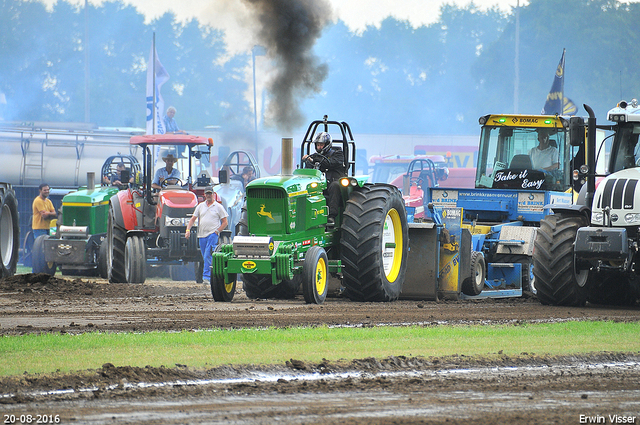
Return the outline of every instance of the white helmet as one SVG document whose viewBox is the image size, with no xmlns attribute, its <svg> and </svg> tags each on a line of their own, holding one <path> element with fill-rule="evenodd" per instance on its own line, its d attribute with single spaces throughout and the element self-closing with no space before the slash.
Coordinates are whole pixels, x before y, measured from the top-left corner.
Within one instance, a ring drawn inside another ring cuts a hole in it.
<svg viewBox="0 0 640 425">
<path fill-rule="evenodd" d="M 327 132 L 322 132 L 318 134 L 317 134 L 315 138 L 314 139 L 314 143 L 316 147 L 316 152 L 326 156 L 327 152 L 328 153 L 332 146 L 332 139 L 331 135 Z M 324 143 L 324 147 L 320 150 L 319 151 L 317 144 L 319 143 Z"/>
</svg>

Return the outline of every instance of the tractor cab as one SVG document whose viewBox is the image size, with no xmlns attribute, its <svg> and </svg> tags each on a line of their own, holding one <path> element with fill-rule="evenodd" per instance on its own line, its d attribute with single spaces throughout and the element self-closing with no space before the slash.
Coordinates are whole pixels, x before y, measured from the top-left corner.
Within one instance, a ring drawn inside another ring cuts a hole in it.
<svg viewBox="0 0 640 425">
<path fill-rule="evenodd" d="M 104 163 L 101 170 L 101 186 L 114 186 L 121 190 L 126 189 L 129 185 L 134 183 L 136 178 L 141 171 L 141 168 L 137 158 L 131 155 L 123 155 L 119 153 L 107 158 Z"/>
<path fill-rule="evenodd" d="M 565 191 L 571 188 L 572 165 L 570 160 L 572 156 L 568 135 L 569 123 L 567 119 L 557 116 L 487 115 L 480 118 L 479 122 L 482 126 L 475 183 L 476 188 L 542 190 Z"/>
</svg>

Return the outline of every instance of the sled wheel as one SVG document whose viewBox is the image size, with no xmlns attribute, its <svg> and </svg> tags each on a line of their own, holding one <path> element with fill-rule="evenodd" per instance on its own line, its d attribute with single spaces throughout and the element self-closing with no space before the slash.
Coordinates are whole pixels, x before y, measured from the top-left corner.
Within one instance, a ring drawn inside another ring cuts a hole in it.
<svg viewBox="0 0 640 425">
<path fill-rule="evenodd" d="M 472 296 L 479 295 L 484 287 L 486 276 L 486 263 L 482 252 L 473 251 L 471 254 L 470 266 L 471 272 L 470 278 L 465 279 L 462 285 L 462 291 L 465 295 Z"/>
</svg>

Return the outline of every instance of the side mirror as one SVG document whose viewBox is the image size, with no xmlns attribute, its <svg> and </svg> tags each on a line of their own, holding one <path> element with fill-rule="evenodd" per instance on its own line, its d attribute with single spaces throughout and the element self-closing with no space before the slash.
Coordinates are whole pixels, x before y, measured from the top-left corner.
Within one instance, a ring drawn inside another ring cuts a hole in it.
<svg viewBox="0 0 640 425">
<path fill-rule="evenodd" d="M 586 130 L 584 120 L 582 117 L 571 117 L 569 124 L 569 137 L 571 146 L 580 146 L 584 144 L 586 140 Z"/>
<path fill-rule="evenodd" d="M 228 171 L 223 169 L 221 170 L 220 170 L 218 175 L 220 184 L 228 183 L 229 179 L 228 178 Z"/>
</svg>

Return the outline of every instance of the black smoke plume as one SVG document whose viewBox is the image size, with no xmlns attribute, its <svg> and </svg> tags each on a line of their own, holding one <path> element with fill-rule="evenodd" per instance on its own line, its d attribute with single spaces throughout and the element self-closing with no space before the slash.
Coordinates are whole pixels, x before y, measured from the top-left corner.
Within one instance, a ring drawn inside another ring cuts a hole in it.
<svg viewBox="0 0 640 425">
<path fill-rule="evenodd" d="M 267 109 L 279 129 L 289 131 L 303 124 L 304 117 L 300 109 L 300 101 L 320 92 L 322 82 L 326 79 L 328 72 L 327 64 L 321 63 L 318 57 L 312 53 L 312 49 L 326 24 L 331 21 L 331 7 L 327 0 L 244 0 L 255 13 L 259 23 L 258 35 L 260 42 L 267 50 L 267 55 L 276 65 L 275 77 L 268 83 L 268 89 L 271 96 Z"/>
</svg>

